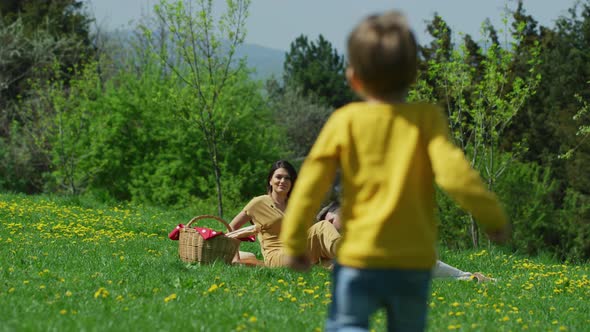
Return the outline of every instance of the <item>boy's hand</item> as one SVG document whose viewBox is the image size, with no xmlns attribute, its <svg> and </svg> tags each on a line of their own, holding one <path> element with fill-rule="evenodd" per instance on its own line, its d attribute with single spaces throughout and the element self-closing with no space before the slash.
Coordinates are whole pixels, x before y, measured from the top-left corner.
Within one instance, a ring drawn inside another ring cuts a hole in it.
<svg viewBox="0 0 590 332">
<path fill-rule="evenodd" d="M 311 262 L 309 258 L 305 255 L 301 255 L 303 256 L 287 256 L 286 259 L 286 266 L 296 271 L 302 272 L 306 272 L 310 270 L 311 266 Z"/>
<path fill-rule="evenodd" d="M 511 229 L 509 224 L 506 225 L 506 226 L 498 230 L 489 231 L 485 231 L 490 240 L 495 243 L 502 244 L 506 243 L 509 240 L 511 232 Z"/>
</svg>

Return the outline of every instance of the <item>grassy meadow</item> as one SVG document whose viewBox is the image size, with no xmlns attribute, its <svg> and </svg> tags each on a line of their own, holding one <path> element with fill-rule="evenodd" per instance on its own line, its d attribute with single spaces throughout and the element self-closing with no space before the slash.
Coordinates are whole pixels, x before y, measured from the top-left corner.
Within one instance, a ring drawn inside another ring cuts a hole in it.
<svg viewBox="0 0 590 332">
<path fill-rule="evenodd" d="M 217 264 L 205 266 L 184 264 L 177 257 L 178 243 L 167 238 L 168 232 L 179 223 L 185 223 L 193 216 L 187 211 L 168 211 L 138 206 L 106 206 L 62 198 L 2 194 L 0 198 L 0 331 L 171 331 L 185 329 L 192 331 L 321 331 L 330 297 L 330 273 L 319 267 L 304 275 L 284 269 L 257 268 Z M 481 271 L 498 279 L 495 283 L 478 283 L 466 281 L 436 280 L 432 284 L 429 318 L 429 331 L 590 331 L 590 265 L 559 264 L 547 258 L 529 258 L 510 255 L 497 250 L 490 249 L 465 252 L 442 251 L 441 255 L 445 262 L 470 271 Z M 385 317 L 380 311 L 371 322 L 374 331 L 384 331 Z M 242 249 L 259 253 L 257 243 L 242 243 Z M 223 230 L 212 221 L 206 225 Z"/>
</svg>

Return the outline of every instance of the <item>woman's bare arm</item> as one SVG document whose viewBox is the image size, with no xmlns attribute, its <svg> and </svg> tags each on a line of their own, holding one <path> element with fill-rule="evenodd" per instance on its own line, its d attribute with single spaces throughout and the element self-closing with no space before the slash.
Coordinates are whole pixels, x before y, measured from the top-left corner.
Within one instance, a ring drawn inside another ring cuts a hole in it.
<svg viewBox="0 0 590 332">
<path fill-rule="evenodd" d="M 251 220 L 250 216 L 249 216 L 243 211 L 242 211 L 234 217 L 230 224 L 231 229 L 234 231 L 240 228 L 245 224 Z"/>
</svg>

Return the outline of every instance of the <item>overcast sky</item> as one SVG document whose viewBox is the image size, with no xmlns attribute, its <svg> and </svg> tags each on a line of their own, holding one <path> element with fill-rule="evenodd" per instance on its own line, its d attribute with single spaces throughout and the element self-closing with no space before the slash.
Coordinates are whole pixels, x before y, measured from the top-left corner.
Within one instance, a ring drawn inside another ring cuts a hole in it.
<svg viewBox="0 0 590 332">
<path fill-rule="evenodd" d="M 304 34 L 315 40 L 320 33 L 342 52 L 347 34 L 366 15 L 390 9 L 397 9 L 406 13 L 420 44 L 428 41 L 424 21 L 431 19 L 434 12 L 438 12 L 450 26 L 454 33 L 462 32 L 471 34 L 476 40 L 480 36 L 479 32 L 482 22 L 489 17 L 498 30 L 502 27 L 502 18 L 505 7 L 516 8 L 516 1 L 488 0 L 407 0 L 403 1 L 383 0 L 252 0 L 247 25 L 248 32 L 246 42 L 286 51 L 291 43 L 299 34 Z M 154 4 L 159 0 L 83 0 L 87 5 L 88 10 L 95 15 L 98 25 L 104 29 L 110 30 L 127 27 L 144 15 L 150 15 Z M 525 0 L 524 5 L 527 12 L 543 25 L 552 27 L 556 18 L 567 13 L 567 9 L 573 6 L 575 0 Z M 222 11 L 226 0 L 213 0 L 218 11 Z"/>
</svg>

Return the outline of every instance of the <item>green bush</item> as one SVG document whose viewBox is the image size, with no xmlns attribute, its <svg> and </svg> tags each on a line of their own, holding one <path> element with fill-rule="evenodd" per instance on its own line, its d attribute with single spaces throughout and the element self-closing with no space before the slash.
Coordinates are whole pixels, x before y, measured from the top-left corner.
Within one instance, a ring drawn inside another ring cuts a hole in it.
<svg viewBox="0 0 590 332">
<path fill-rule="evenodd" d="M 38 193 L 42 191 L 44 179 L 44 173 L 40 170 L 46 170 L 48 162 L 48 156 L 42 151 L 38 149 L 33 139 L 27 135 L 27 129 L 15 121 L 11 124 L 9 137 L 0 137 L 0 190 L 4 191 L 28 193 L 29 194 Z"/>
<path fill-rule="evenodd" d="M 438 209 L 438 217 L 440 222 L 439 229 L 439 235 L 440 243 L 445 247 L 452 250 L 473 248 L 473 247 L 469 229 L 469 215 L 456 204 L 452 199 L 439 189 L 437 187 L 437 193 L 436 197 Z"/>
<path fill-rule="evenodd" d="M 493 189 L 503 204 L 509 217 L 512 228 L 512 238 L 509 244 L 511 250 L 530 255 L 534 255 L 546 252 L 561 257 L 565 257 L 560 248 L 572 246 L 572 242 L 567 244 L 563 242 L 561 229 L 567 226 L 559 220 L 559 209 L 553 202 L 552 198 L 557 188 L 555 181 L 551 177 L 550 170 L 532 163 L 525 163 L 513 161 L 496 183 Z M 438 191 L 437 200 L 439 211 L 441 244 L 450 249 L 463 249 L 472 247 L 470 232 L 469 215 L 462 211 L 449 197 Z M 569 214 L 576 209 L 567 208 Z M 562 215 L 568 214 L 564 211 Z"/>
<path fill-rule="evenodd" d="M 587 221 L 590 220 L 590 200 L 587 196 L 573 190 L 567 190 L 563 205 L 558 212 L 555 225 L 557 242 L 555 246 L 555 251 L 560 259 L 568 261 L 586 261 L 590 260 L 590 223 Z"/>
<path fill-rule="evenodd" d="M 111 80 L 104 83 L 101 93 L 78 103 L 73 95 L 67 100 L 68 110 L 61 113 L 61 121 L 76 124 L 81 112 L 92 121 L 85 126 L 86 136 L 61 134 L 52 140 L 54 147 L 66 147 L 67 155 L 54 153 L 54 167 L 52 173 L 54 182 L 63 177 L 62 156 L 81 161 L 70 171 L 85 176 L 85 181 L 77 183 L 81 192 L 106 200 L 130 200 L 135 202 L 176 208 L 192 205 L 198 200 L 206 200 L 216 196 L 213 166 L 207 147 L 207 142 L 199 126 L 183 116 L 186 110 L 200 107 L 193 90 L 172 77 L 161 74 L 161 66 L 148 63 L 140 74 L 122 70 Z M 222 184 L 224 188 L 224 200 L 235 201 L 264 192 L 263 180 L 271 162 L 279 158 L 279 132 L 272 123 L 270 111 L 260 92 L 260 86 L 245 75 L 231 81 L 226 94 L 220 95 L 218 104 L 222 131 L 216 144 L 219 152 Z M 77 85 L 81 99 L 95 88 L 96 75 L 85 75 Z M 63 128 L 72 131 L 74 126 Z"/>
<path fill-rule="evenodd" d="M 499 197 L 504 204 L 512 225 L 512 238 L 510 245 L 513 250 L 533 255 L 547 250 L 554 253 L 555 238 L 558 226 L 555 221 L 556 209 L 552 200 L 552 196 L 557 188 L 555 181 L 551 177 L 550 170 L 532 163 L 513 162 L 512 166 L 506 170 L 502 180 L 496 183 L 496 191 Z"/>
</svg>

